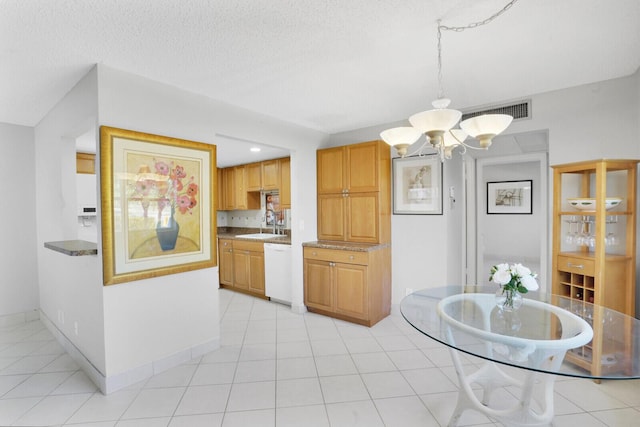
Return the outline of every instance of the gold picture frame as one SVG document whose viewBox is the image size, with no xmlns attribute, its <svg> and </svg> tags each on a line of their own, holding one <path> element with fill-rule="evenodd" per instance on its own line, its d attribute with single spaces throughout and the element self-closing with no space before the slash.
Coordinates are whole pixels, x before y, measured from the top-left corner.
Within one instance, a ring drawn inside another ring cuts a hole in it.
<svg viewBox="0 0 640 427">
<path fill-rule="evenodd" d="M 216 266 L 216 218 L 214 207 L 217 189 L 216 178 L 216 149 L 214 145 L 105 126 L 100 127 L 100 153 L 103 277 L 105 286 L 159 276 Z"/>
</svg>

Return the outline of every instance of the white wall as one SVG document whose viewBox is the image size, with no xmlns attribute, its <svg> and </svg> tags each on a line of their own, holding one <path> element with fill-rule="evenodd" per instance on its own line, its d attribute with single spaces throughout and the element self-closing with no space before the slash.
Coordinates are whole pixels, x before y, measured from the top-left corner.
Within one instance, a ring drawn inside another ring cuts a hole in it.
<svg viewBox="0 0 640 427">
<path fill-rule="evenodd" d="M 305 193 L 315 193 L 315 151 L 326 135 L 230 106 L 207 98 L 103 66 L 99 66 L 99 124 L 214 144 L 217 133 L 292 150 L 292 219 L 294 226 L 292 240 L 294 263 L 302 264 L 301 242 L 315 239 L 315 229 L 300 230 L 300 222 L 315 223 L 315 203 L 307 203 Z M 217 291 L 218 287 L 218 267 L 209 269 L 110 286 L 104 289 L 105 339 L 107 373 L 118 374 L 142 364 L 177 352 L 190 344 L 203 342 L 219 336 Z M 302 268 L 294 270 L 294 307 L 302 307 Z M 298 166 L 312 162 L 312 166 Z"/>
<path fill-rule="evenodd" d="M 40 304 L 42 313 L 91 363 L 99 373 L 105 374 L 105 363 L 101 261 L 99 256 L 71 257 L 44 248 L 44 242 L 77 239 L 76 189 L 75 138 L 95 126 L 97 115 L 97 74 L 94 68 L 57 104 L 35 128 L 36 213 L 37 244 Z M 78 335 L 74 332 L 77 323 Z"/>
<path fill-rule="evenodd" d="M 0 241 L 0 269 L 2 276 L 0 283 L 0 316 L 37 310 L 39 306 L 37 275 L 36 238 L 35 224 L 36 198 L 35 170 L 34 166 L 35 152 L 33 128 L 0 123 L 0 183 L 0 198 L 3 207 L 0 211 L 0 224 L 2 224 L 2 237 Z"/>
</svg>

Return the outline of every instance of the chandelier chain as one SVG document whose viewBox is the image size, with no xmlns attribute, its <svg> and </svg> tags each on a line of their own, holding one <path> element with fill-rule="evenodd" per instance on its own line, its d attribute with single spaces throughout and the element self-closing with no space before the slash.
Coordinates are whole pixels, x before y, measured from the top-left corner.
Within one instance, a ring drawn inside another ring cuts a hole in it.
<svg viewBox="0 0 640 427">
<path fill-rule="evenodd" d="M 461 32 L 467 29 L 470 29 L 485 25 L 491 22 L 512 7 L 518 0 L 512 0 L 505 5 L 502 9 L 483 21 L 475 22 L 462 27 L 458 27 L 452 26 L 453 27 L 445 26 L 440 24 L 440 20 L 438 20 L 438 27 L 439 31 L 442 30 Z"/>
<path fill-rule="evenodd" d="M 470 29 L 485 25 L 491 22 L 512 7 L 518 0 L 512 0 L 504 6 L 501 10 L 495 13 L 485 20 L 472 23 L 462 27 L 449 26 L 441 25 L 441 20 L 437 19 L 437 63 L 438 73 L 437 77 L 438 81 L 438 90 L 437 99 L 441 99 L 444 98 L 444 93 L 442 83 L 442 63 L 441 52 L 442 48 L 441 44 L 442 30 L 448 31 L 461 32 L 467 29 Z"/>
</svg>

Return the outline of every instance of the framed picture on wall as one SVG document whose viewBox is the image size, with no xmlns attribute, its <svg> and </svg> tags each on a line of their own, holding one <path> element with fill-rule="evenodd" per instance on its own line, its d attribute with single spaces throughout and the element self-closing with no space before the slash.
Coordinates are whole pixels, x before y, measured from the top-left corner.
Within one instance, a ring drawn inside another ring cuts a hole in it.
<svg viewBox="0 0 640 427">
<path fill-rule="evenodd" d="M 108 285 L 215 266 L 216 262 L 215 231 L 216 217 L 214 211 L 214 202 L 216 191 L 216 149 L 213 145 L 103 126 L 100 130 L 100 153 L 102 228 L 102 248 L 104 284 Z"/>
<path fill-rule="evenodd" d="M 429 155 L 427 156 L 417 156 L 392 159 L 393 171 L 393 214 L 421 214 L 442 215 L 442 163 L 437 155 Z"/>
<path fill-rule="evenodd" d="M 515 181 L 509 181 L 487 182 L 487 214 L 532 214 L 532 180 L 519 180 Z"/>
</svg>

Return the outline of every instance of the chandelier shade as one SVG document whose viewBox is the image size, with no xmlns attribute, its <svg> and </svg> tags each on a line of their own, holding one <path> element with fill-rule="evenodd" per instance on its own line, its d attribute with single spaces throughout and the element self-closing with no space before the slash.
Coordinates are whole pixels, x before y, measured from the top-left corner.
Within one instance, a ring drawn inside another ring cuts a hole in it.
<svg viewBox="0 0 640 427">
<path fill-rule="evenodd" d="M 443 134 L 457 124 L 460 119 L 462 114 L 460 111 L 451 109 L 434 109 L 417 113 L 409 117 L 409 121 L 412 126 L 428 136 L 432 139 L 432 135 L 442 135 Z"/>
<path fill-rule="evenodd" d="M 460 123 L 460 127 L 470 136 L 479 140 L 481 148 L 488 148 L 492 142 L 492 138 L 502 132 L 511 124 L 513 117 L 509 115 L 501 114 L 488 114 L 470 118 L 465 120 Z"/>
<path fill-rule="evenodd" d="M 414 143 L 420 138 L 422 134 L 418 129 L 411 127 L 396 127 L 384 131 L 380 133 L 381 138 L 388 144 L 396 148 L 397 152 L 404 157 L 406 154 L 408 147 Z"/>
<path fill-rule="evenodd" d="M 441 161 L 451 158 L 451 152 L 459 146 L 462 155 L 468 148 L 476 150 L 485 150 L 492 144 L 492 138 L 504 131 L 513 120 L 513 116 L 502 114 L 490 114 L 473 117 L 460 122 L 462 115 L 461 111 L 447 108 L 451 100 L 443 96 L 442 81 L 442 56 L 441 33 L 445 30 L 459 32 L 488 24 L 507 10 L 519 0 L 512 0 L 499 11 L 482 21 L 474 22 L 462 27 L 450 27 L 441 24 L 441 20 L 437 19 L 437 58 L 438 96 L 436 100 L 432 102 L 433 109 L 417 113 L 409 117 L 409 121 L 412 127 L 398 127 L 383 131 L 380 135 L 383 140 L 390 145 L 395 147 L 400 157 L 405 157 L 409 146 L 416 142 L 421 134 L 426 135 L 427 139 L 418 150 L 408 155 L 421 154 L 428 141 L 440 157 Z M 480 147 L 474 147 L 463 142 L 468 135 L 478 140 Z M 459 123 L 461 129 L 452 129 Z"/>
</svg>

